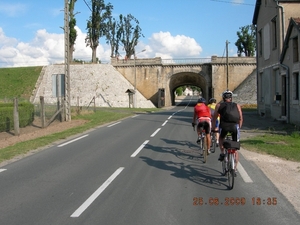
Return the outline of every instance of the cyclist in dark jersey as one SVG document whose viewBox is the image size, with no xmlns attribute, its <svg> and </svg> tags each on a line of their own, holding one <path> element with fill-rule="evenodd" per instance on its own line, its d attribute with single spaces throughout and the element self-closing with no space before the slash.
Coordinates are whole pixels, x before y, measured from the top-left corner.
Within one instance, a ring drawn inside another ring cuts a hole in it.
<svg viewBox="0 0 300 225">
<path fill-rule="evenodd" d="M 212 122 L 212 129 L 215 130 L 215 124 L 216 120 L 220 115 L 220 130 L 221 130 L 219 138 L 219 144 L 221 152 L 219 159 L 221 161 L 223 161 L 225 156 L 224 151 L 223 143 L 225 136 L 226 138 L 227 133 L 231 133 L 232 135 L 232 140 L 234 141 L 238 141 L 238 132 L 237 127 L 241 128 L 242 126 L 243 120 L 242 111 L 240 105 L 237 104 L 237 107 L 239 115 L 239 120 L 238 122 L 234 122 L 226 121 L 222 120 L 222 115 L 224 115 L 225 106 L 226 105 L 222 103 L 218 103 L 216 107 Z M 222 95 L 224 103 L 227 102 L 232 102 L 232 97 L 233 93 L 232 92 L 227 90 L 227 91 L 223 92 Z M 237 153 L 236 157 L 237 163 L 238 161 L 238 155 Z"/>
</svg>

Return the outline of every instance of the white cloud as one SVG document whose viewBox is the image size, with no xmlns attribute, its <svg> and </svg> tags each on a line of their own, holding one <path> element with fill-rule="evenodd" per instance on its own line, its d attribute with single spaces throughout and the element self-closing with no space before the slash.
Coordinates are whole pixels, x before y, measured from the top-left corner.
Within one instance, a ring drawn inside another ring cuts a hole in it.
<svg viewBox="0 0 300 225">
<path fill-rule="evenodd" d="M 37 31 L 33 40 L 27 43 L 21 42 L 14 38 L 10 38 L 5 35 L 1 27 L 0 28 L 0 67 L 32 66 L 40 66 L 64 62 L 64 34 L 49 33 L 44 29 L 39 30 Z M 136 48 L 137 52 L 140 52 L 137 57 L 145 58 L 160 57 L 164 59 L 178 58 L 199 57 L 202 50 L 201 46 L 192 38 L 182 35 L 173 36 L 168 32 L 160 32 L 158 33 L 154 33 L 149 39 L 149 44 L 147 44 L 140 42 Z M 90 47 L 87 47 L 85 41 L 86 35 L 76 26 L 77 36 L 73 58 L 76 59 L 86 61 L 91 61 L 92 55 L 92 51 Z M 110 62 L 110 46 L 104 44 L 97 47 L 97 57 L 103 62 Z M 144 48 L 147 51 L 141 52 Z M 122 56 L 126 55 L 121 53 Z"/>
<path fill-rule="evenodd" d="M 232 0 L 232 3 L 235 4 L 243 4 L 244 2 L 244 0 Z"/>
<path fill-rule="evenodd" d="M 158 57 L 158 56 L 164 58 L 176 58 L 181 57 L 179 58 L 188 57 L 199 57 L 202 50 L 201 46 L 195 41 L 195 39 L 182 35 L 173 36 L 168 32 L 158 32 L 160 33 L 155 33 L 150 37 L 149 41 L 149 45 L 152 50 L 152 52 L 155 52 L 155 56 Z"/>
</svg>

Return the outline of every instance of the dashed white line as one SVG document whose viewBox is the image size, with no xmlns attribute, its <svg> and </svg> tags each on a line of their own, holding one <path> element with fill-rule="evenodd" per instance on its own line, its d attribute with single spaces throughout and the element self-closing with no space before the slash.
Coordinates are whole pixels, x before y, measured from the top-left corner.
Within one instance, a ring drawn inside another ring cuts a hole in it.
<svg viewBox="0 0 300 225">
<path fill-rule="evenodd" d="M 70 216 L 73 217 L 79 217 L 92 203 L 108 186 L 122 171 L 124 168 L 125 167 L 120 167 L 95 191 L 78 209 Z"/>
<path fill-rule="evenodd" d="M 6 169 L 0 169 L 0 172 L 6 171 Z"/>
<path fill-rule="evenodd" d="M 144 147 L 149 141 L 150 140 L 146 140 L 135 152 L 131 155 L 131 157 L 135 157 Z"/>
<path fill-rule="evenodd" d="M 166 126 L 164 125 L 169 121 L 167 120 L 162 124 L 162 126 Z"/>
<path fill-rule="evenodd" d="M 160 130 L 162 128 L 158 128 L 150 137 L 154 137 Z"/>
<path fill-rule="evenodd" d="M 59 145 L 58 146 L 58 147 L 62 147 L 66 145 L 81 139 L 86 137 L 89 135 L 87 134 L 88 135 L 84 135 L 82 136 L 77 138 L 63 144 Z"/>
</svg>

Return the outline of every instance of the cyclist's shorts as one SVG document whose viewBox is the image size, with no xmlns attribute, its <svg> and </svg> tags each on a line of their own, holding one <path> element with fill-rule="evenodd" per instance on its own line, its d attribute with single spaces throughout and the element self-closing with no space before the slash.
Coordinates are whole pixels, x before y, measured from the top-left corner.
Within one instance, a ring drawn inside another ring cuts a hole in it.
<svg viewBox="0 0 300 225">
<path fill-rule="evenodd" d="M 237 141 L 238 139 L 238 134 L 237 125 L 234 123 L 228 123 L 224 124 L 223 122 L 221 129 L 220 127 L 220 138 L 225 138 L 228 133 L 231 133 L 232 135 L 232 139 L 233 141 Z"/>
<path fill-rule="evenodd" d="M 198 118 L 198 123 L 197 127 L 199 128 L 203 128 L 204 129 L 206 134 L 209 134 L 211 130 L 211 119 L 208 117 L 202 117 Z"/>
</svg>

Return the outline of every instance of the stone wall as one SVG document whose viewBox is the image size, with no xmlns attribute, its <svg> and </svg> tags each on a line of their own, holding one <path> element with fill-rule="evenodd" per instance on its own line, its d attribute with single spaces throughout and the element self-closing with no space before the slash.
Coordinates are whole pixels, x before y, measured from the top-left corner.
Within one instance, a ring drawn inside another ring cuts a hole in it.
<svg viewBox="0 0 300 225">
<path fill-rule="evenodd" d="M 91 64 L 87 65 L 70 65 L 71 106 L 88 106 L 95 96 L 95 105 L 98 107 L 129 107 L 129 95 L 125 92 L 129 89 L 134 89 L 133 85 L 124 78 L 112 65 L 106 64 Z M 45 67 L 44 73 L 41 73 L 41 80 L 39 80 L 36 86 L 35 94 L 32 98 L 32 102 L 36 104 L 39 103 L 40 96 L 44 96 L 45 102 L 47 104 L 56 104 L 57 100 L 54 89 L 55 85 L 53 77 L 57 74 L 64 74 L 64 65 L 53 65 Z M 146 99 L 140 92 L 137 92 L 137 108 L 153 108 L 155 107 L 151 101 Z"/>
</svg>

